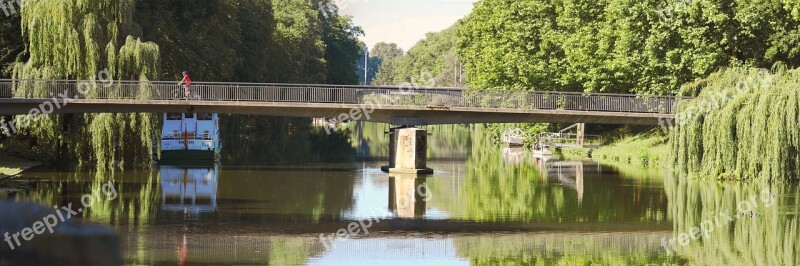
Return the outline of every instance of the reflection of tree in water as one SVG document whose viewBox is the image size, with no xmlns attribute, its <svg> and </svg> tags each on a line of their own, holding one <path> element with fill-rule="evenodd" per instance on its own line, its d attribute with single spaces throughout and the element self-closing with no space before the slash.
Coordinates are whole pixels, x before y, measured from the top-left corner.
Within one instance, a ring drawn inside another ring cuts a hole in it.
<svg viewBox="0 0 800 266">
<path fill-rule="evenodd" d="M 466 175 L 457 192 L 461 195 L 450 197 L 463 199 L 458 204 L 442 204 L 449 207 L 448 211 L 455 219 L 482 221 L 514 221 L 571 222 L 583 223 L 592 222 L 625 222 L 652 223 L 666 220 L 666 197 L 662 189 L 651 186 L 636 186 L 626 185 L 628 181 L 611 169 L 603 168 L 602 173 L 598 173 L 595 167 L 585 167 L 582 199 L 577 190 L 561 184 L 551 183 L 541 178 L 537 166 L 531 161 L 526 161 L 516 164 L 505 162 L 500 153 L 500 148 L 490 142 L 483 132 L 476 130 L 470 155 L 466 167 Z M 432 186 L 434 190 L 441 186 Z M 445 191 L 450 188 L 438 188 Z"/>
<path fill-rule="evenodd" d="M 352 206 L 354 180 L 352 176 L 352 172 L 342 171 L 293 170 L 289 171 L 277 170 L 264 170 L 234 169 L 222 171 L 222 178 L 220 182 L 218 199 L 220 207 L 216 219 L 224 221 L 251 223 L 257 223 L 277 221 L 318 221 L 324 219 L 339 219 L 344 209 Z"/>
<path fill-rule="evenodd" d="M 147 225 L 155 215 L 160 201 L 159 185 L 156 177 L 158 173 L 150 170 L 132 170 L 130 171 L 88 172 L 55 173 L 45 172 L 36 174 L 40 177 L 52 182 L 39 182 L 36 189 L 14 195 L 15 199 L 35 202 L 49 206 L 67 206 L 70 202 L 76 210 L 81 203 L 81 197 L 85 194 L 93 195 L 95 199 L 90 208 L 86 208 L 79 216 L 98 222 L 113 225 Z M 108 182 L 113 182 L 118 197 L 114 200 L 108 200 L 102 189 Z"/>
<path fill-rule="evenodd" d="M 37 189 L 13 195 L 16 199 L 36 202 L 49 206 L 55 205 L 64 206 L 71 202 L 75 209 L 80 202 L 80 197 L 87 193 L 102 194 L 101 186 L 112 180 L 118 193 L 117 199 L 111 201 L 99 200 L 81 214 L 83 218 L 115 227 L 120 234 L 126 264 L 149 265 L 177 261 L 175 247 L 180 247 L 185 233 L 187 238 L 188 261 L 227 264 L 245 261 L 256 263 L 274 262 L 280 265 L 304 263 L 308 257 L 317 255 L 322 248 L 317 238 L 270 236 L 250 237 L 246 230 L 239 233 L 218 232 L 211 234 L 204 233 L 204 226 L 219 228 L 226 224 L 236 224 L 238 229 L 275 222 L 297 221 L 302 222 L 337 219 L 344 209 L 352 205 L 353 178 L 348 172 L 228 170 L 220 170 L 218 197 L 219 204 L 215 212 L 191 214 L 161 209 L 162 191 L 158 170 L 126 171 L 110 172 L 38 173 L 40 177 L 53 182 L 39 182 Z M 260 250 L 261 257 L 253 256 L 253 250 Z"/>
<path fill-rule="evenodd" d="M 220 127 L 222 139 L 222 165 L 248 166 L 329 162 L 344 162 L 351 161 L 356 152 L 349 141 L 349 132 L 334 133 L 329 135 L 322 128 L 312 128 L 310 120 L 303 118 L 291 118 L 258 116 L 228 115 L 220 119 Z"/>
<path fill-rule="evenodd" d="M 662 256 L 659 241 L 661 235 L 648 232 L 624 234 L 604 232 L 594 234 L 572 233 L 538 233 L 506 235 L 498 235 L 458 236 L 453 238 L 459 256 L 470 260 L 471 265 L 652 265 L 685 265 L 686 261 L 679 258 L 671 258 Z"/>
<path fill-rule="evenodd" d="M 686 246 L 678 245 L 678 255 L 689 259 L 701 265 L 800 265 L 800 229 L 800 190 L 797 185 L 724 182 L 691 181 L 680 178 L 667 178 L 665 182 L 667 194 L 669 198 L 669 214 L 673 221 L 676 239 L 680 233 L 690 234 L 692 227 L 700 227 L 702 222 L 707 220 L 714 221 L 718 213 L 722 212 L 731 216 L 735 220 L 718 227 L 714 224 L 714 230 L 706 237 L 702 236 L 697 240 L 693 240 Z M 754 213 L 743 213 L 737 209 L 741 201 L 752 200 L 752 196 L 759 207 L 753 209 Z M 768 189 L 773 195 L 773 204 L 768 208 L 762 199 L 770 203 L 769 195 L 762 195 L 763 189 Z"/>
</svg>

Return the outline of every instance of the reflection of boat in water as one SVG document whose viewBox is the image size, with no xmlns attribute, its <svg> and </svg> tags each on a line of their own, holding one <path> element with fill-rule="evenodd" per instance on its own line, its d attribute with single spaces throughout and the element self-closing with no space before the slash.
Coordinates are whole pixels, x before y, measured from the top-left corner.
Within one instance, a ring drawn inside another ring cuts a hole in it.
<svg viewBox="0 0 800 266">
<path fill-rule="evenodd" d="M 544 143 L 540 142 L 533 144 L 533 148 L 532 151 L 535 158 L 544 160 L 546 161 L 553 157 L 553 153 L 547 147 Z"/>
<path fill-rule="evenodd" d="M 523 146 L 526 135 L 522 130 L 523 129 L 518 128 L 510 129 L 512 128 L 508 128 L 503 132 L 502 137 L 502 141 L 508 146 L 512 147 Z"/>
<path fill-rule="evenodd" d="M 163 124 L 161 138 L 161 156 L 160 161 L 182 161 L 189 160 L 212 161 L 218 160 L 221 147 L 219 135 L 218 115 L 207 113 L 165 113 L 163 119 Z"/>
<path fill-rule="evenodd" d="M 194 168 L 171 166 L 160 166 L 160 179 L 162 190 L 162 209 L 169 211 L 176 211 L 197 213 L 204 212 L 211 212 L 215 211 L 217 204 L 217 187 L 219 170 L 219 166 L 216 165 L 212 168 Z"/>
<path fill-rule="evenodd" d="M 502 156 L 505 161 L 512 164 L 517 164 L 522 162 L 525 161 L 525 149 L 522 147 L 506 147 L 502 149 Z"/>
</svg>

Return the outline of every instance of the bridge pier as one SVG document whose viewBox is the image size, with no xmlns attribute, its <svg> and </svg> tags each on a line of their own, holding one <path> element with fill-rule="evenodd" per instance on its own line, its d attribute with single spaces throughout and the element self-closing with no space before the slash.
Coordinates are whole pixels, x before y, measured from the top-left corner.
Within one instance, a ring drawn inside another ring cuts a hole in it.
<svg viewBox="0 0 800 266">
<path fill-rule="evenodd" d="M 433 170 L 427 167 L 427 130 L 413 127 L 401 127 L 399 128 L 392 128 L 389 134 L 390 139 L 389 144 L 389 165 L 381 167 L 384 172 L 395 173 L 418 174 L 432 174 Z"/>
</svg>

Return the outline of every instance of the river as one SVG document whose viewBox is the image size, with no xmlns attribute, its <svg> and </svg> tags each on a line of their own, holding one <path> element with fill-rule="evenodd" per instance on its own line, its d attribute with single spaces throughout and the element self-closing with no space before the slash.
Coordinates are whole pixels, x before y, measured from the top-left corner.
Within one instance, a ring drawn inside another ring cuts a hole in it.
<svg viewBox="0 0 800 266">
<path fill-rule="evenodd" d="M 501 264 L 572 265 L 799 265 L 800 248 L 800 190 L 798 186 L 688 180 L 673 176 L 669 171 L 599 163 L 589 160 L 537 160 L 527 150 L 504 148 L 490 140 L 482 126 L 429 126 L 429 166 L 437 172 L 425 177 L 381 173 L 380 166 L 386 163 L 387 143 L 384 124 L 352 124 L 341 134 L 327 135 L 318 129 L 307 129 L 299 138 L 296 130 L 288 129 L 286 134 L 270 134 L 248 127 L 224 130 L 223 162 L 215 165 L 158 165 L 150 169 L 135 169 L 105 173 L 42 170 L 26 173 L 22 178 L 35 181 L 34 188 L 24 192 L 0 194 L 4 197 L 37 202 L 49 206 L 80 202 L 82 194 L 97 194 L 105 184 L 112 184 L 117 196 L 112 200 L 97 200 L 81 214 L 83 218 L 115 228 L 121 236 L 125 264 L 136 265 L 376 265 L 494 265 Z"/>
</svg>

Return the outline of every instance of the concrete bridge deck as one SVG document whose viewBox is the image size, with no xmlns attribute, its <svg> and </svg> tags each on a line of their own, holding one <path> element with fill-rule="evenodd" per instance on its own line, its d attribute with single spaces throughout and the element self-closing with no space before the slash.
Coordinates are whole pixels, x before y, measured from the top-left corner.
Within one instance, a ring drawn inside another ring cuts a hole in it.
<svg viewBox="0 0 800 266">
<path fill-rule="evenodd" d="M 61 108 L 50 108 L 55 114 L 76 113 L 178 112 L 205 112 L 297 117 L 320 117 L 333 118 L 345 116 L 377 122 L 412 125 L 485 123 L 519 123 L 526 122 L 658 125 L 659 120 L 672 118 L 673 107 L 678 99 L 670 96 L 645 96 L 614 94 L 595 94 L 501 90 L 375 86 L 354 86 L 286 84 L 222 83 L 196 83 L 192 85 L 192 98 L 183 101 L 183 89 L 174 82 L 155 82 L 121 81 L 109 83 L 68 80 L 0 80 L 0 115 L 14 115 L 27 114 L 36 109 L 48 111 L 47 104 Z"/>
</svg>

